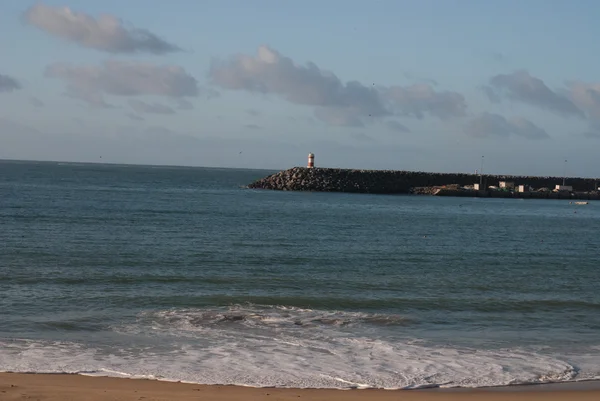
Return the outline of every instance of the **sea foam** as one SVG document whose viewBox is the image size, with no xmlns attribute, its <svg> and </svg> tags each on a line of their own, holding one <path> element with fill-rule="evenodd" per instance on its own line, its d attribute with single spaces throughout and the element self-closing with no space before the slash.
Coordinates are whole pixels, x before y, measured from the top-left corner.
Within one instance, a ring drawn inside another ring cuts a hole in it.
<svg viewBox="0 0 600 401">
<path fill-rule="evenodd" d="M 478 349 L 431 343 L 417 339 L 381 335 L 383 326 L 390 333 L 400 333 L 405 325 L 418 323 L 408 318 L 358 312 L 334 312 L 276 306 L 245 305 L 221 308 L 166 310 L 141 313 L 135 323 L 113 327 L 114 340 L 112 344 L 102 343 L 6 339 L 0 341 L 0 370 L 22 372 L 75 373 L 93 375 L 152 379 L 209 384 L 227 384 L 262 387 L 328 388 L 370 388 L 401 389 L 431 387 L 476 387 L 557 382 L 598 378 L 600 370 L 597 347 L 579 355 L 561 355 L 521 348 L 491 349 Z"/>
</svg>

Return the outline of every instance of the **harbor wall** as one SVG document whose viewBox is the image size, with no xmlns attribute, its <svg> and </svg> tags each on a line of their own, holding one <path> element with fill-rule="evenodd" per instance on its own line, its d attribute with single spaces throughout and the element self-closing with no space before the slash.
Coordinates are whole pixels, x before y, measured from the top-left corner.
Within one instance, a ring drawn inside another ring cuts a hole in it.
<svg viewBox="0 0 600 401">
<path fill-rule="evenodd" d="M 364 170 L 348 169 L 295 167 L 260 179 L 248 185 L 248 188 L 291 191 L 340 192 L 384 194 L 395 194 L 410 193 L 414 188 L 423 187 L 439 187 L 451 185 L 470 186 L 480 181 L 479 175 L 469 174 L 439 173 L 384 170 Z M 483 180 L 486 186 L 492 185 L 497 186 L 500 181 L 511 181 L 517 185 L 526 185 L 536 188 L 545 188 L 554 189 L 556 185 L 562 184 L 563 177 L 555 177 L 497 175 L 484 175 Z M 596 191 L 599 180 L 587 178 L 568 177 L 565 184 L 572 186 L 574 192 L 581 192 Z"/>
<path fill-rule="evenodd" d="M 532 199 L 559 199 L 582 200 L 600 200 L 600 193 L 596 191 L 586 191 L 574 192 L 562 191 L 556 192 L 550 191 L 536 192 L 524 192 L 494 191 L 486 190 L 482 191 L 472 190 L 463 190 L 444 189 L 434 192 L 430 195 L 437 196 L 464 197 L 501 198 Z"/>
</svg>

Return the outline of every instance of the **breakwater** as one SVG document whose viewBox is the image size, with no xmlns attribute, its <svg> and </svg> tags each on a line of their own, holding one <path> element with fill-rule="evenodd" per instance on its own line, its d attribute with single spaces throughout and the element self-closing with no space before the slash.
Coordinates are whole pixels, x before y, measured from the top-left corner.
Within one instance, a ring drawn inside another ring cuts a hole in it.
<svg viewBox="0 0 600 401">
<path fill-rule="evenodd" d="M 260 179 L 248 185 L 248 188 L 290 191 L 342 192 L 382 194 L 398 194 L 419 193 L 436 195 L 425 191 L 414 191 L 418 188 L 429 188 L 451 186 L 465 187 L 478 183 L 480 179 L 479 175 L 472 174 L 438 173 L 384 170 L 367 170 L 324 168 L 311 168 L 295 167 Z M 510 181 L 517 185 L 525 185 L 535 188 L 547 188 L 551 190 L 557 185 L 562 184 L 563 177 L 555 177 L 497 175 L 483 175 L 484 186 L 497 186 L 500 181 Z M 573 187 L 573 192 L 596 192 L 599 180 L 594 179 L 570 177 L 566 179 L 566 184 Z M 438 195 L 450 195 L 446 192 Z"/>
</svg>

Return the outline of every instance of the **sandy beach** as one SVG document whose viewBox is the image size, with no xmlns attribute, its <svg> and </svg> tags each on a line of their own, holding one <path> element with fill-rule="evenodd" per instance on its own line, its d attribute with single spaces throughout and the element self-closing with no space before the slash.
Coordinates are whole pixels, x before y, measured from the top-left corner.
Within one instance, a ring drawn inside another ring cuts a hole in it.
<svg viewBox="0 0 600 401">
<path fill-rule="evenodd" d="M 600 390 L 595 386 L 586 385 L 545 387 L 541 386 L 527 386 L 506 391 L 499 391 L 495 389 L 429 391 L 431 390 L 401 390 L 397 391 L 375 390 L 319 390 L 256 388 L 229 386 L 213 386 L 143 380 L 56 374 L 26 374 L 0 373 L 0 400 L 19 400 L 26 399 L 44 401 L 103 401 L 107 400 L 116 401 L 165 401 L 210 400 L 221 401 L 254 400 L 258 401 L 267 400 L 296 400 L 300 399 L 316 401 L 367 400 L 381 401 L 390 400 L 423 401 L 434 400 L 441 401 L 476 400 L 496 401 L 509 400 L 525 400 L 529 401 L 542 400 L 556 400 L 583 401 L 600 399 Z"/>
</svg>

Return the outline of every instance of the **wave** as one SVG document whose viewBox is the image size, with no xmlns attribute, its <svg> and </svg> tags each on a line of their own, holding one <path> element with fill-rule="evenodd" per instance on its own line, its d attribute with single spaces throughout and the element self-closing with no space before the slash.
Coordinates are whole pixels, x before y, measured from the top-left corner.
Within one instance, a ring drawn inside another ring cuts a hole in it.
<svg viewBox="0 0 600 401">
<path fill-rule="evenodd" d="M 220 326 L 243 325 L 257 327 L 303 327 L 326 326 L 349 326 L 363 324 L 379 326 L 402 326 L 412 324 L 412 320 L 404 316 L 392 314 L 313 310 L 295 307 L 248 304 L 240 305 L 217 308 L 195 309 L 177 309 L 154 312 L 144 312 L 139 316 L 142 321 L 152 321 L 156 325 L 169 328 L 174 326 L 183 329 Z"/>
<path fill-rule="evenodd" d="M 89 375 L 140 378 L 207 384 L 239 385 L 256 387 L 408 389 L 430 387 L 484 387 L 600 379 L 600 345 L 578 348 L 577 353 L 567 354 L 545 347 L 486 349 L 431 342 L 403 335 L 404 330 L 420 322 L 404 315 L 350 311 L 325 310 L 284 305 L 247 303 L 233 305 L 149 310 L 138 313 L 133 319 L 107 326 L 92 335 L 84 330 L 78 333 L 73 326 L 81 324 L 92 331 L 102 319 L 80 316 L 64 322 L 49 320 L 43 323 L 68 332 L 69 342 L 63 333 L 60 340 L 0 339 L 0 371 L 51 373 L 76 373 Z"/>
<path fill-rule="evenodd" d="M 334 310 L 400 311 L 407 314 L 416 311 L 466 312 L 509 314 L 520 313 L 548 313 L 573 311 L 578 313 L 600 311 L 600 302 L 594 300 L 537 298 L 531 299 L 492 297 L 464 297 L 460 295 L 453 297 L 417 298 L 408 296 L 404 297 L 393 296 L 392 292 L 378 291 L 385 293 L 376 298 L 323 295 L 317 292 L 309 295 L 305 292 L 299 293 L 306 283 L 302 278 L 278 282 L 278 290 L 287 289 L 300 294 L 296 295 L 278 295 L 212 294 L 211 285 L 241 288 L 254 288 L 264 284 L 265 279 L 261 277 L 255 278 L 233 273 L 229 275 L 195 276 L 156 274 L 118 275 L 114 274 L 89 276 L 11 275 L 0 277 L 0 283 L 12 285 L 55 285 L 99 287 L 117 285 L 125 285 L 133 287 L 141 287 L 154 284 L 166 285 L 171 284 L 182 284 L 199 287 L 198 294 L 162 294 L 156 293 L 141 295 L 116 294 L 106 301 L 114 305 L 126 304 L 132 307 L 145 308 L 163 305 L 188 307 L 225 306 L 250 302 L 265 305 L 286 305 L 303 308 Z M 354 285 L 354 282 L 344 282 L 345 287 Z M 370 288 L 379 289 L 378 284 L 371 284 Z M 101 293 L 93 296 L 105 296 Z"/>
<path fill-rule="evenodd" d="M 182 342 L 165 344 L 164 339 L 153 347 L 118 344 L 102 346 L 62 341 L 0 340 L 0 371 L 38 373 L 75 373 L 87 375 L 138 378 L 206 384 L 236 385 L 258 387 L 323 388 L 347 389 L 352 388 L 407 389 L 439 387 L 483 387 L 551 383 L 600 379 L 597 354 L 589 357 L 596 360 L 595 364 L 586 367 L 573 365 L 566 360 L 573 357 L 546 356 L 518 349 L 487 351 L 463 348 L 435 347 L 407 342 L 397 344 L 365 338 L 340 338 L 335 342 L 324 342 L 275 338 L 270 340 L 238 337 L 235 341 L 230 338 L 220 341 L 213 337 L 203 343 Z"/>
</svg>

